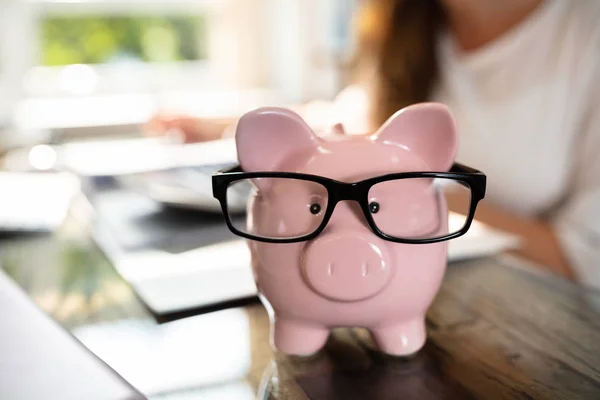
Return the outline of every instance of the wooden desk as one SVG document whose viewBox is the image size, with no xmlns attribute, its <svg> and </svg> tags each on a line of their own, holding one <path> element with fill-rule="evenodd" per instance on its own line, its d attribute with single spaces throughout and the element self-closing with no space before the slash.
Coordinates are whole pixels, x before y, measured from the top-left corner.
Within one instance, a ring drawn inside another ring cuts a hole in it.
<svg viewBox="0 0 600 400">
<path fill-rule="evenodd" d="M 269 344 L 269 320 L 264 308 L 258 303 L 240 306 L 240 318 L 247 319 L 249 330 L 238 334 L 248 336 L 250 347 L 247 353 L 233 356 L 249 357 L 250 364 L 240 382 L 248 385 L 255 396 L 262 399 L 468 399 L 472 398 L 509 399 L 600 399 L 600 313 L 591 306 L 594 301 L 600 308 L 600 295 L 537 271 L 528 271 L 504 259 L 484 259 L 450 265 L 443 285 L 428 315 L 428 341 L 422 352 L 410 360 L 398 360 L 382 356 L 374 350 L 367 334 L 363 330 L 340 329 L 333 333 L 324 350 L 312 358 L 302 359 L 273 354 Z M 87 233 L 87 225 L 72 218 L 64 230 L 53 236 L 5 238 L 0 242 L 2 268 L 29 293 L 36 303 L 69 330 L 95 323 L 117 321 L 132 318 L 155 321 L 94 245 Z M 202 386 L 191 392 L 201 399 L 208 389 Z M 210 329 L 217 331 L 224 329 L 214 322 Z M 214 395 L 220 386 L 209 388 Z M 206 358 L 207 368 L 214 359 Z"/>
</svg>

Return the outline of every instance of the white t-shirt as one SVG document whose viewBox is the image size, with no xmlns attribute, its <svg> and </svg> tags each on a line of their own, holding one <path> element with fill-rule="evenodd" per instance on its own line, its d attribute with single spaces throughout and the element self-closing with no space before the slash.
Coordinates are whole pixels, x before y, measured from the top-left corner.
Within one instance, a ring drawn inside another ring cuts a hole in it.
<svg viewBox="0 0 600 400">
<path fill-rule="evenodd" d="M 439 42 L 440 80 L 432 100 L 443 102 L 449 106 L 456 118 L 460 132 L 460 142 L 457 160 L 482 171 L 489 177 L 486 198 L 520 215 L 546 217 L 555 226 L 557 235 L 581 282 L 600 287 L 600 0 L 547 0 L 524 22 L 495 41 L 476 51 L 463 54 L 455 48 L 450 36 L 444 34 Z"/>
<path fill-rule="evenodd" d="M 565 252 L 581 282 L 600 288 L 600 0 L 546 0 L 523 22 L 493 42 L 475 51 L 463 54 L 457 49 L 449 35 L 441 35 L 438 48 L 440 67 L 439 83 L 430 100 L 444 103 L 450 107 L 457 120 L 460 137 L 457 161 L 481 170 L 488 176 L 487 199 L 521 216 L 546 218 L 553 225 Z M 367 128 L 367 94 L 358 86 L 352 86 L 341 92 L 334 105 L 333 121 L 343 121 L 350 133 L 364 133 Z"/>
</svg>

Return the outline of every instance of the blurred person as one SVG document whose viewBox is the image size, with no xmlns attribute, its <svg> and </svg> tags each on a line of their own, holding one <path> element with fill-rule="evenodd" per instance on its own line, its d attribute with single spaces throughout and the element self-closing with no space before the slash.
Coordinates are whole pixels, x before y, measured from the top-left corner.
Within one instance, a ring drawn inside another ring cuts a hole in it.
<svg viewBox="0 0 600 400">
<path fill-rule="evenodd" d="M 518 254 L 564 277 L 600 288 L 600 23 L 600 0 L 367 0 L 357 14 L 358 51 L 354 66 L 356 81 L 339 95 L 333 106 L 341 106 L 340 121 L 351 131 L 372 132 L 397 110 L 416 102 L 439 101 L 449 106 L 458 122 L 460 142 L 457 160 L 482 170 L 488 177 L 487 197 L 479 206 L 476 218 L 500 229 L 520 235 L 525 240 Z M 161 134 L 170 129 L 180 129 L 188 141 L 214 140 L 231 133 L 236 120 L 217 123 L 192 117 L 158 116 L 147 125 L 151 131 Z"/>
</svg>

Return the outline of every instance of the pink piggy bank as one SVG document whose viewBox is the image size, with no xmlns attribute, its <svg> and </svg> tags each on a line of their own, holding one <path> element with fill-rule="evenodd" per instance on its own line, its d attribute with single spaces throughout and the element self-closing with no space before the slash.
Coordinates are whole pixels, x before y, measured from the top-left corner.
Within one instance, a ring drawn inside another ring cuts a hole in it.
<svg viewBox="0 0 600 400">
<path fill-rule="evenodd" d="M 369 329 L 380 350 L 391 355 L 406 356 L 419 351 L 426 341 L 425 316 L 440 286 L 447 263 L 447 240 L 464 234 L 469 227 L 478 201 L 485 195 L 485 174 L 454 163 L 458 138 L 454 120 L 446 107 L 436 103 L 422 103 L 400 110 L 372 135 L 345 135 L 317 136 L 297 114 L 282 108 L 261 108 L 245 114 L 239 121 L 236 133 L 236 143 L 240 166 L 217 174 L 213 178 L 213 193 L 221 202 L 228 226 L 235 233 L 248 239 L 254 275 L 261 299 L 269 311 L 272 323 L 272 345 L 279 351 L 293 355 L 309 355 L 321 349 L 333 327 L 363 327 Z M 249 196 L 246 219 L 240 220 L 233 217 L 227 207 L 245 196 Z M 446 198 L 448 192 L 454 196 L 454 203 L 465 202 L 464 213 L 458 216 L 458 222 L 450 218 Z"/>
</svg>

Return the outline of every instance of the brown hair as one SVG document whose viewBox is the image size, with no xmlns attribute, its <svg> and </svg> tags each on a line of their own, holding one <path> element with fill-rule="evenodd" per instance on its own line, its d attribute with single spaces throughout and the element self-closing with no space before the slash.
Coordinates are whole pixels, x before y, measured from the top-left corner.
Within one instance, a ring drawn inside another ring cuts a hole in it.
<svg viewBox="0 0 600 400">
<path fill-rule="evenodd" d="M 436 53 L 437 36 L 443 22 L 443 12 L 438 0 L 366 0 L 358 14 L 357 39 L 357 52 L 352 70 L 359 80 L 367 80 L 371 102 L 371 123 L 376 127 L 380 125 L 396 111 L 410 104 L 427 101 L 432 87 L 437 77 L 438 69 Z"/>
</svg>

